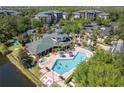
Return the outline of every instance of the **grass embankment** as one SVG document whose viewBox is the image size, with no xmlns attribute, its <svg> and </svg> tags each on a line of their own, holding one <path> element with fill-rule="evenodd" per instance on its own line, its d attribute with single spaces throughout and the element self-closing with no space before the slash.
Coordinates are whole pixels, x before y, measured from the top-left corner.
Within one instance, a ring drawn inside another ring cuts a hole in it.
<svg viewBox="0 0 124 93">
<path fill-rule="evenodd" d="M 13 52 L 7 55 L 8 60 L 9 59 L 11 63 L 15 65 L 25 76 L 29 79 L 37 86 L 45 86 L 39 79 L 41 75 L 44 75 L 41 73 L 39 73 L 40 69 L 38 66 L 36 66 L 32 68 L 28 69 L 24 68 L 24 66 L 20 63 L 19 62 L 17 56 L 18 49 L 22 48 L 22 46 L 20 45 L 16 45 L 9 47 L 9 50 L 12 51 L 13 51 Z M 51 86 L 54 87 L 59 87 L 59 85 L 58 84 L 54 82 Z"/>
<path fill-rule="evenodd" d="M 20 64 L 15 58 L 14 59 L 12 54 L 9 54 L 7 55 L 8 58 L 27 78 L 30 79 L 35 85 L 39 86 L 39 85 L 41 85 L 41 83 L 39 79 L 38 74 L 35 74 L 38 73 L 39 71 L 38 71 L 38 67 L 35 67 L 29 70 L 23 67 L 23 65 Z M 37 73 L 36 71 L 38 71 Z M 36 73 L 35 73 L 36 72 Z"/>
<path fill-rule="evenodd" d="M 20 43 L 19 45 L 15 45 L 11 46 L 8 48 L 10 51 L 14 51 L 20 49 L 18 48 L 22 48 L 22 45 Z"/>
<path fill-rule="evenodd" d="M 1 66 L 4 62 L 3 58 L 1 58 L 1 53 L 0 56 L 0 64 Z"/>
<path fill-rule="evenodd" d="M 8 61 L 1 53 L 0 55 L 0 65 L 2 65 L 6 62 Z"/>
<path fill-rule="evenodd" d="M 43 84 L 41 84 L 41 81 L 39 79 L 40 76 L 39 69 L 36 65 L 35 67 L 28 69 L 24 68 L 24 66 L 20 63 L 19 62 L 17 57 L 16 54 L 18 50 L 21 46 L 15 48 L 15 45 L 13 49 L 13 47 L 10 48 L 13 52 L 7 55 L 7 57 L 10 61 L 12 63 L 22 72 L 25 76 L 29 79 L 37 86 L 43 86 Z"/>
</svg>

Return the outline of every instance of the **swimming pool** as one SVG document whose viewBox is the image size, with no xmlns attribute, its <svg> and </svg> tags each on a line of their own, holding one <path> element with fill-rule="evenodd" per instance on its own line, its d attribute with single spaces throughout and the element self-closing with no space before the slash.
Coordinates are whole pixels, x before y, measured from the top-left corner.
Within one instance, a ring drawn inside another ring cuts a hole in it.
<svg viewBox="0 0 124 93">
<path fill-rule="evenodd" d="M 79 63 L 86 60 L 87 59 L 86 54 L 85 54 L 78 52 L 74 57 L 73 59 L 57 59 L 55 63 L 52 68 L 52 70 L 56 72 L 61 75 L 69 71 L 75 67 L 78 65 L 76 64 L 80 64 Z"/>
</svg>

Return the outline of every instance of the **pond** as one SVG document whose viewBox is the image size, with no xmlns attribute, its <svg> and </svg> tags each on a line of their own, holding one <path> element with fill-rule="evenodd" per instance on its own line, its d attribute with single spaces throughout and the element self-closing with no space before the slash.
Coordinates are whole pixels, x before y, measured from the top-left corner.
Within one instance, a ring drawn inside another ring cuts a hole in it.
<svg viewBox="0 0 124 93">
<path fill-rule="evenodd" d="M 0 87 L 35 87 L 35 84 L 34 84 L 21 73 L 13 64 L 11 64 L 7 58 L 1 55 L 0 56 Z"/>
</svg>

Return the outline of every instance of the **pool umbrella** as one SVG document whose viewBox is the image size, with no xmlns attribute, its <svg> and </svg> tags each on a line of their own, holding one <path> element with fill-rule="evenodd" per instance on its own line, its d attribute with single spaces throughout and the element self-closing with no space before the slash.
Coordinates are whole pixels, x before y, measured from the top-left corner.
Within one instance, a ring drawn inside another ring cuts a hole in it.
<svg viewBox="0 0 124 93">
<path fill-rule="evenodd" d="M 59 76 L 60 79 L 65 80 L 65 78 L 63 76 Z"/>
<path fill-rule="evenodd" d="M 47 71 L 51 71 L 47 66 L 46 69 Z"/>
</svg>

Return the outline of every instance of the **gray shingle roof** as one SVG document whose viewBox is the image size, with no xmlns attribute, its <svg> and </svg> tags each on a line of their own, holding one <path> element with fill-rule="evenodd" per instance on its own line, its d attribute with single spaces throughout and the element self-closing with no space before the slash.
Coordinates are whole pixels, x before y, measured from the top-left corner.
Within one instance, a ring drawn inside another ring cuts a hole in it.
<svg viewBox="0 0 124 93">
<path fill-rule="evenodd" d="M 71 14 L 76 15 L 80 15 L 80 13 L 78 12 L 74 12 Z"/>
<path fill-rule="evenodd" d="M 43 38 L 30 43 L 26 44 L 27 49 L 33 54 L 38 54 L 43 52 L 48 49 L 52 48 L 56 46 L 66 46 L 71 43 L 71 40 L 67 40 L 68 36 L 67 38 L 68 35 L 66 33 L 58 32 L 53 32 L 55 33 L 50 33 L 44 34 Z M 58 40 L 59 37 L 60 40 Z"/>
<path fill-rule="evenodd" d="M 23 14 L 20 12 L 18 12 L 14 10 L 0 10 L 0 13 L 8 13 L 12 15 L 14 15 Z"/>
<path fill-rule="evenodd" d="M 69 13 L 65 12 L 63 12 L 63 15 L 69 15 Z"/>
<path fill-rule="evenodd" d="M 54 39 L 58 40 L 56 39 L 60 38 L 64 40 L 67 36 L 67 34 L 65 33 L 59 32 L 55 32 L 53 33 L 47 34 L 49 33 L 45 34 L 44 33 L 44 37 L 48 37 L 48 36 L 52 38 L 56 38 Z"/>
<path fill-rule="evenodd" d="M 118 42 L 115 42 L 112 47 L 113 49 L 112 53 L 113 52 L 115 53 L 120 52 L 124 52 L 124 41 L 122 40 L 118 40 Z"/>
<path fill-rule="evenodd" d="M 35 16 L 46 17 L 49 15 L 46 15 L 46 12 L 40 12 Z"/>
<path fill-rule="evenodd" d="M 33 54 L 38 54 L 44 52 L 44 51 L 53 47 L 57 45 L 58 44 L 49 37 L 45 37 L 47 38 L 40 39 L 31 43 L 26 44 L 27 49 Z"/>
<path fill-rule="evenodd" d="M 54 10 L 49 10 L 51 11 L 47 11 L 39 12 L 36 16 L 44 17 L 48 16 L 48 14 L 58 13 L 62 13 L 62 11 Z"/>
<path fill-rule="evenodd" d="M 23 34 L 27 34 L 30 35 L 36 30 L 34 29 L 30 29 L 28 30 Z"/>
<path fill-rule="evenodd" d="M 111 14 L 103 12 L 98 15 L 102 16 L 109 16 Z"/>
<path fill-rule="evenodd" d="M 119 52 L 120 52 L 124 51 L 124 41 L 123 40 L 119 40 L 117 46 L 116 45 L 116 50 L 114 51 Z"/>
</svg>

